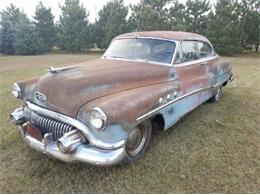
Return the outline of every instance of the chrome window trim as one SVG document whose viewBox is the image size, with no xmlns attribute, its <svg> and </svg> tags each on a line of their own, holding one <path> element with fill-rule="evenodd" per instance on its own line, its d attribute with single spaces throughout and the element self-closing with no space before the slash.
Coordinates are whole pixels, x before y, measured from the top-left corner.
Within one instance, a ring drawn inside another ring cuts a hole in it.
<svg viewBox="0 0 260 195">
<path fill-rule="evenodd" d="M 177 52 L 180 51 L 180 55 L 182 59 L 182 53 L 181 48 L 180 41 L 177 41 L 176 39 L 175 43 L 176 41 L 176 45 L 174 53 L 171 64 L 172 64 L 173 67 L 175 63 L 174 63 L 176 58 Z"/>
<path fill-rule="evenodd" d="M 174 51 L 172 55 L 171 62 L 169 63 L 163 63 L 154 61 L 142 60 L 129 59 L 119 58 L 105 57 L 105 55 L 106 51 L 102 56 L 101 59 L 110 59 L 124 61 L 130 61 L 139 62 L 143 62 L 151 64 L 160 65 L 168 66 L 172 67 L 172 66 L 174 59 L 176 51 L 177 45 L 177 41 L 175 40 L 163 38 L 151 37 L 141 36 L 137 36 L 135 37 L 123 37 L 117 38 L 112 40 L 110 44 L 116 40 L 125 39 L 136 39 L 134 38 L 143 39 L 149 39 L 158 40 L 169 41 L 175 43 L 175 47 Z"/>
<path fill-rule="evenodd" d="M 218 57 L 216 54 L 215 56 L 211 56 L 209 57 L 203 58 L 196 60 L 185 62 L 172 65 L 175 67 L 179 67 L 192 65 L 206 61 L 214 59 Z"/>
<path fill-rule="evenodd" d="M 179 41 L 179 47 L 178 49 L 180 49 L 180 53 L 181 57 L 183 57 L 181 43 L 184 41 L 192 41 L 201 42 L 209 44 L 209 45 L 211 48 L 212 52 L 212 56 L 204 57 L 205 58 L 200 58 L 196 60 L 193 60 L 185 62 L 174 64 L 173 65 L 174 67 L 178 67 L 192 65 L 198 63 L 204 62 L 205 61 L 214 59 L 218 57 L 218 55 L 216 54 L 214 49 L 211 43 L 209 42 L 199 40 L 195 40 L 191 39 L 192 40 L 185 40 L 187 39 Z M 198 51 L 198 43 L 197 45 L 197 53 Z M 175 50 L 176 52 L 177 50 L 177 49 Z"/>
<path fill-rule="evenodd" d="M 72 126 L 76 128 L 80 131 L 81 131 L 83 135 L 87 138 L 90 143 L 91 144 L 97 147 L 99 147 L 105 149 L 114 149 L 119 148 L 125 145 L 126 141 L 127 140 L 121 140 L 117 142 L 113 143 L 103 142 L 102 140 L 96 139 L 94 135 L 85 124 L 78 120 L 62 114 L 60 113 L 49 110 L 34 104 L 28 101 L 26 101 L 26 106 L 27 104 L 28 108 L 36 112 L 57 120 L 63 122 Z"/>
<path fill-rule="evenodd" d="M 211 50 L 211 54 L 213 55 L 205 57 L 204 58 L 211 57 L 215 55 L 215 52 L 211 44 L 205 41 L 198 40 L 197 44 L 198 42 L 199 44 L 199 42 L 207 44 L 210 48 Z M 197 45 L 197 50 L 198 48 L 198 43 Z M 203 58 L 199 58 L 202 59 L 203 59 Z M 198 51 L 199 53 L 199 50 Z"/>
</svg>

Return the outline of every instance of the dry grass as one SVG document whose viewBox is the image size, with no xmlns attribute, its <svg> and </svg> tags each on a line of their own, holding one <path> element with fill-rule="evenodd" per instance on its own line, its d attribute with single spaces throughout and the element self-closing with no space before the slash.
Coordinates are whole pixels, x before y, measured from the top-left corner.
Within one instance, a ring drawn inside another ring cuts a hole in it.
<svg viewBox="0 0 260 195">
<path fill-rule="evenodd" d="M 16 56 L 0 56 L 0 106 L 1 110 L 0 119 L 0 193 L 7 193 L 127 193 L 214 193 L 260 193 L 260 79 L 260 56 L 247 56 L 228 58 L 233 64 L 235 76 L 235 81 L 225 88 L 223 97 L 219 103 L 215 104 L 205 103 L 182 119 L 178 124 L 160 135 L 154 136 L 149 151 L 141 160 L 128 167 L 99 168 L 80 163 L 76 164 L 67 164 L 48 157 L 28 147 L 19 137 L 9 119 L 9 115 L 20 103 L 12 97 L 10 90 L 11 86 L 14 81 L 42 74 L 48 65 L 61 66 L 96 58 L 100 54 L 90 55 L 51 55 L 20 57 Z"/>
</svg>

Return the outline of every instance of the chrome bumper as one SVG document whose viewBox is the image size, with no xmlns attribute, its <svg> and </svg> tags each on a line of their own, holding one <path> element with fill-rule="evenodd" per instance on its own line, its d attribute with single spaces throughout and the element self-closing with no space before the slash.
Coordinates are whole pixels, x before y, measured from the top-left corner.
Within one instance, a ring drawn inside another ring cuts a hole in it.
<svg viewBox="0 0 260 195">
<path fill-rule="evenodd" d="M 19 125 L 18 121 L 24 121 L 19 118 L 14 116 L 22 116 L 23 109 L 17 109 L 11 114 L 12 122 L 17 126 L 18 132 L 22 138 L 28 145 L 36 150 L 53 157 L 66 162 L 82 162 L 94 165 L 101 166 L 109 166 L 117 164 L 125 157 L 126 153 L 124 146 L 114 149 L 103 149 L 87 144 L 82 144 L 78 146 L 76 150 L 70 153 L 65 153 L 61 152 L 57 145 L 57 143 L 52 140 L 50 136 L 46 135 L 42 141 L 36 139 L 26 132 L 26 129 L 22 127 L 21 122 Z"/>
</svg>

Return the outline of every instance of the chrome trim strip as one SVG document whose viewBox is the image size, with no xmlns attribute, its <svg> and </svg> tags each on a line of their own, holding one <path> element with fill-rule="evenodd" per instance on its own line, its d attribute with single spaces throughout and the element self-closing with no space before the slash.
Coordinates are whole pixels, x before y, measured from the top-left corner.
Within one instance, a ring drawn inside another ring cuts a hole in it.
<svg viewBox="0 0 260 195">
<path fill-rule="evenodd" d="M 162 109 L 169 105 L 186 97 L 190 96 L 194 94 L 205 90 L 209 90 L 209 89 L 217 87 L 219 84 L 218 85 L 212 86 L 207 87 L 198 89 L 194 91 L 188 93 L 182 96 L 176 98 L 152 110 L 141 116 L 136 119 L 137 122 L 140 122 L 148 118 L 158 112 Z"/>
<path fill-rule="evenodd" d="M 173 64 L 174 67 L 179 67 L 192 65 L 206 61 L 211 60 L 212 60 L 218 57 L 216 54 L 215 56 L 214 56 L 203 58 L 196 60 L 185 62 L 177 64 Z"/>
<path fill-rule="evenodd" d="M 126 153 L 125 148 L 123 147 L 117 149 L 111 150 L 106 150 L 87 145 L 80 145 L 73 153 L 65 154 L 60 151 L 56 143 L 53 142 L 47 139 L 42 142 L 39 141 L 34 138 L 28 134 L 23 130 L 21 126 L 18 126 L 18 131 L 24 141 L 31 147 L 36 150 L 53 157 L 66 162 L 82 162 L 100 166 L 110 166 L 118 163 L 125 157 Z M 49 143 L 44 143 L 47 142 Z"/>
<path fill-rule="evenodd" d="M 30 109 L 34 111 L 50 117 L 57 120 L 71 125 L 81 131 L 82 133 L 92 145 L 105 149 L 112 149 L 119 148 L 124 146 L 126 142 L 126 140 L 122 140 L 114 143 L 103 142 L 102 140 L 96 139 L 92 132 L 89 129 L 85 124 L 78 120 L 62 114 L 43 108 L 36 105 L 28 101 L 26 101 L 26 103 Z"/>
<path fill-rule="evenodd" d="M 176 98 L 150 111 L 145 114 L 142 115 L 135 120 L 138 122 L 140 122 L 148 118 L 156 113 L 162 109 L 169 105 L 186 97 L 190 96 L 194 94 L 202 91 L 216 88 L 222 85 L 226 80 L 225 78 L 224 82 L 216 84 L 213 86 L 209 86 L 204 88 L 200 88 L 191 92 L 188 93 L 182 96 Z"/>
<path fill-rule="evenodd" d="M 136 35 L 138 36 L 125 36 L 124 38 L 124 36 L 117 38 L 113 39 L 111 42 L 111 43 L 116 40 L 125 39 L 133 39 L 137 38 L 144 39 L 152 39 L 159 40 L 170 41 L 174 42 L 178 40 L 174 39 L 171 39 L 158 37 L 146 36 L 140 36 Z"/>
</svg>

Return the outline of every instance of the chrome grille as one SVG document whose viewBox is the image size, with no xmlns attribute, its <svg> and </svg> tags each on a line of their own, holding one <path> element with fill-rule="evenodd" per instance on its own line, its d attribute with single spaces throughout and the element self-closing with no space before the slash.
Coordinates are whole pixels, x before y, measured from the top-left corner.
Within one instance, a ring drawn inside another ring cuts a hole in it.
<svg viewBox="0 0 260 195">
<path fill-rule="evenodd" d="M 54 141 L 56 141 L 61 137 L 62 137 L 64 133 L 68 132 L 74 129 L 71 125 L 55 120 L 39 114 L 34 112 L 31 112 L 31 123 L 36 127 L 40 129 L 42 134 L 43 135 L 47 133 L 52 133 Z"/>
</svg>

